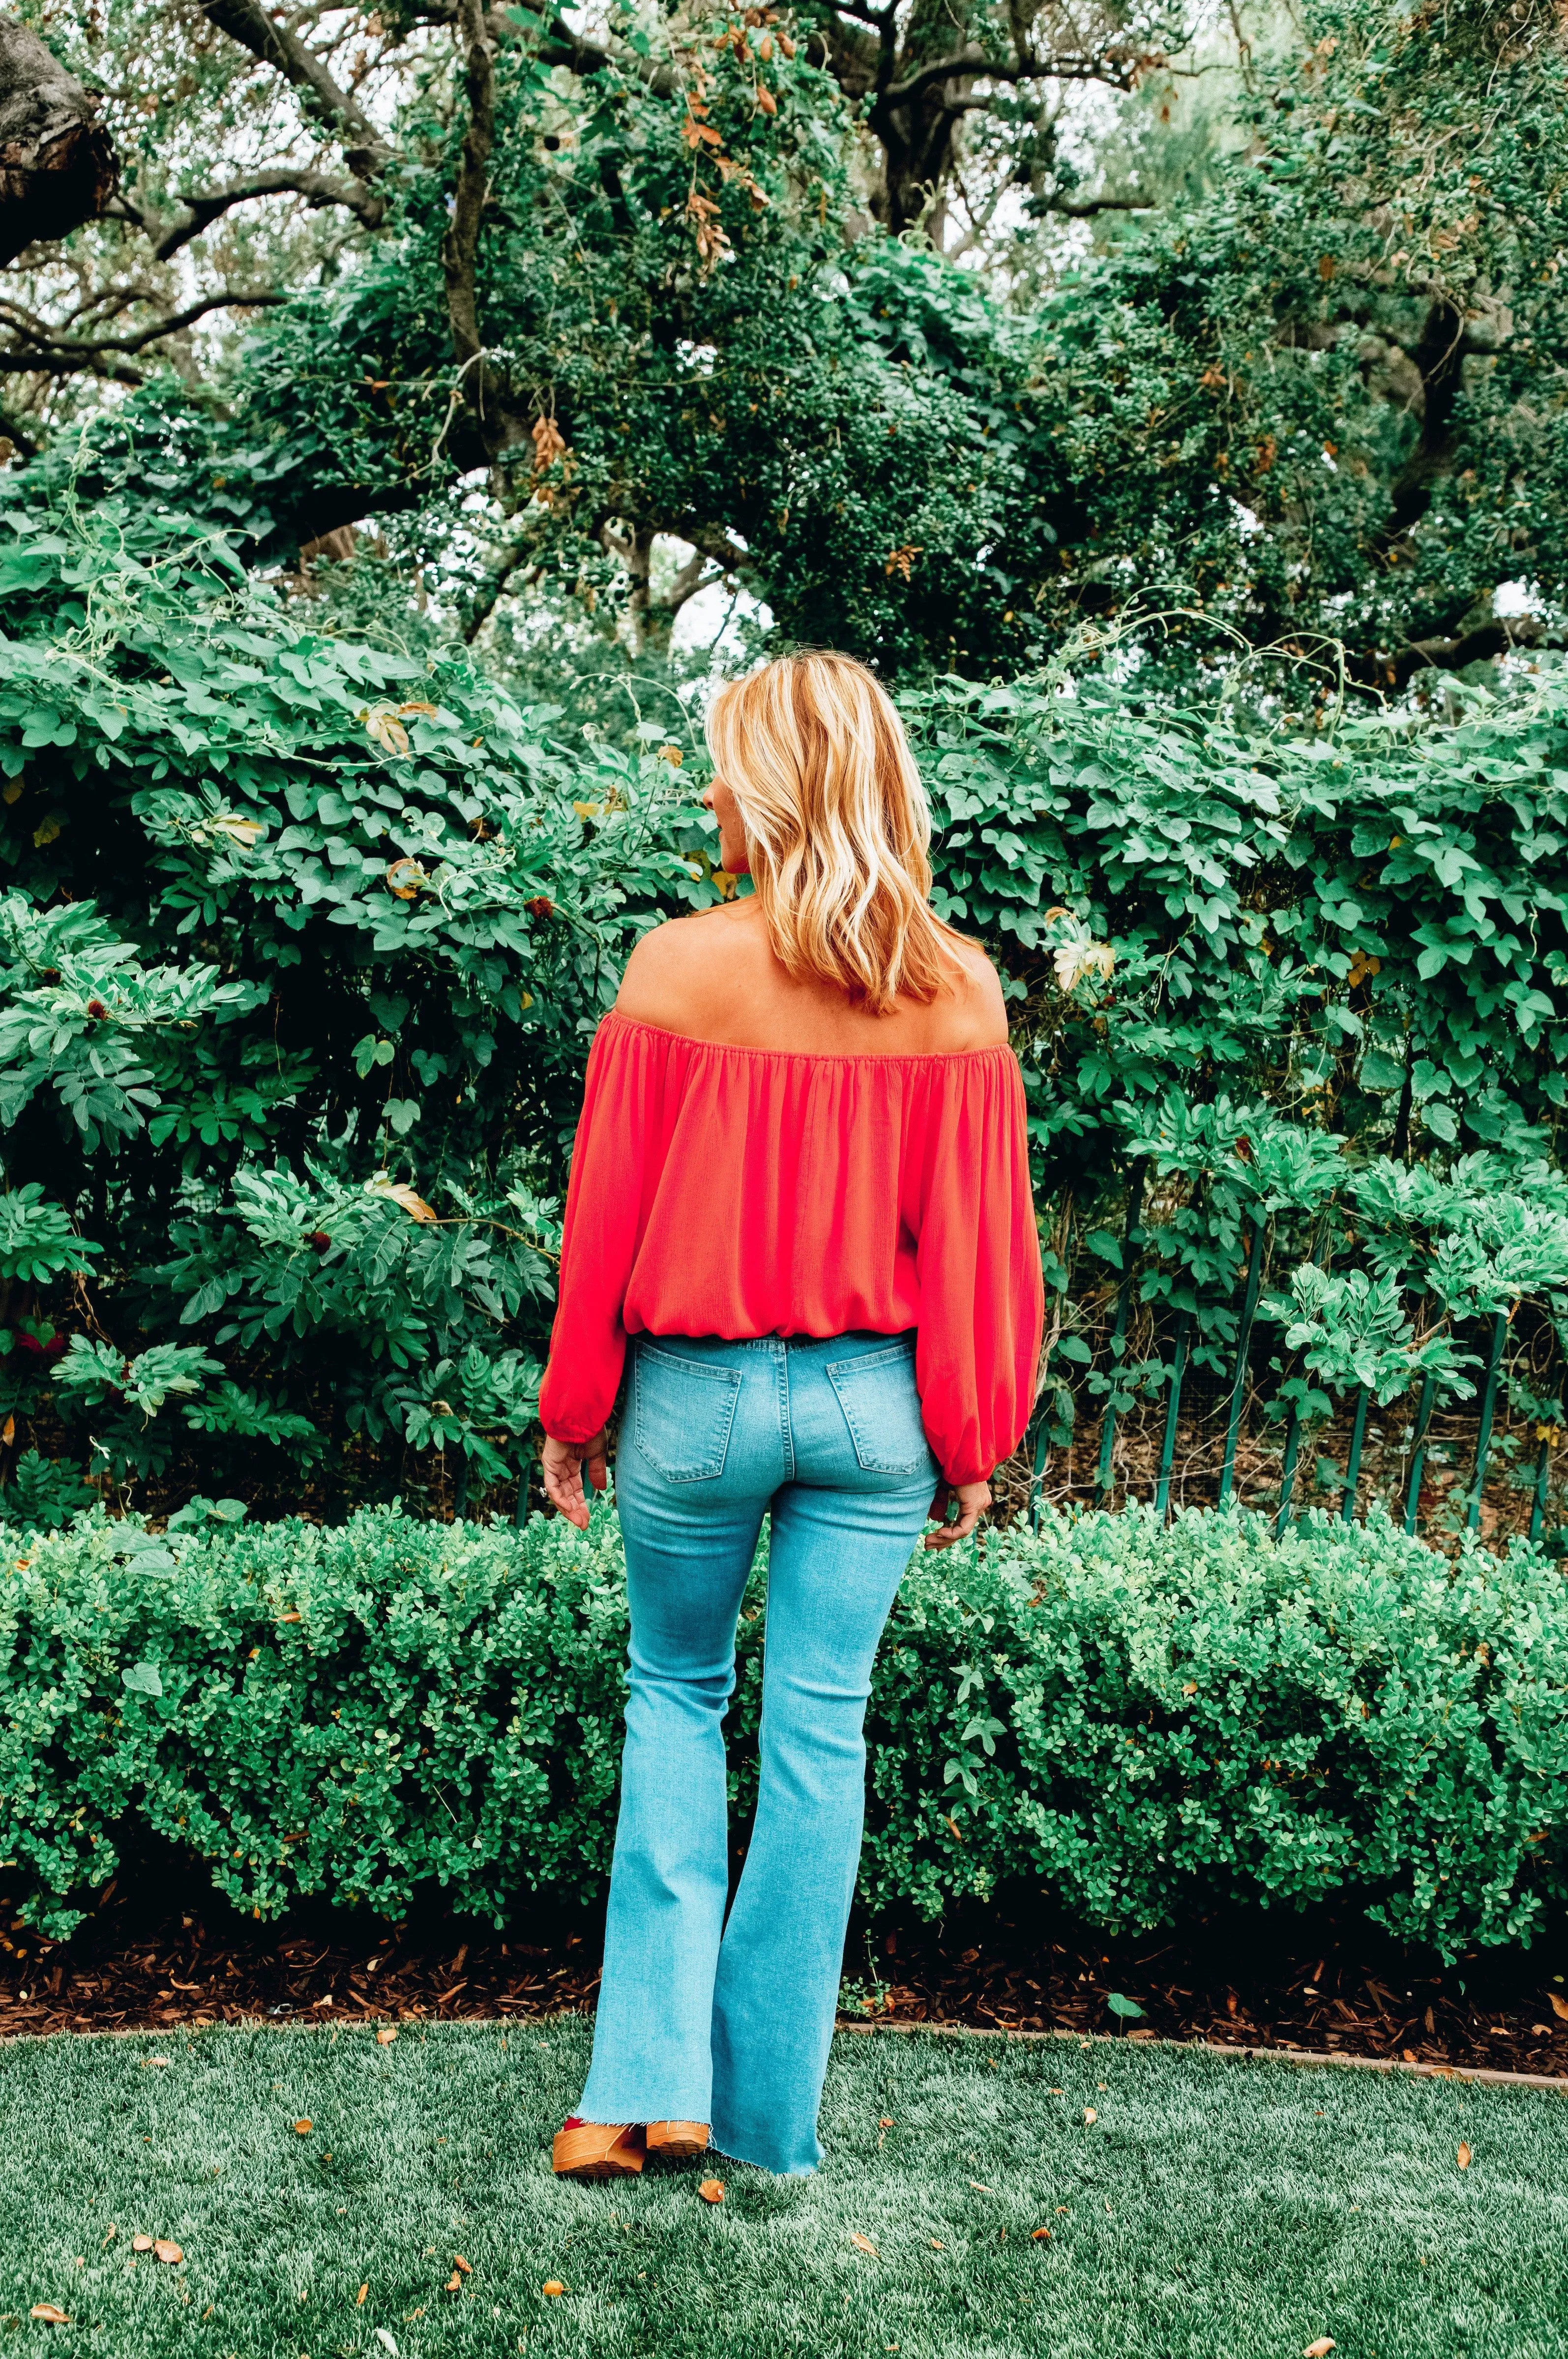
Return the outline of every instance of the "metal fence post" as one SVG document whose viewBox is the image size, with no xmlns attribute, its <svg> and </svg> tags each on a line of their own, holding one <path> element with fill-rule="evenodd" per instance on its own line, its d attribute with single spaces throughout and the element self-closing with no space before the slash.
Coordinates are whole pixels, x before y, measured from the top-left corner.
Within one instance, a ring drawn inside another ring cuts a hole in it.
<svg viewBox="0 0 1568 2359">
<path fill-rule="evenodd" d="M 1281 1496 L 1274 1529 L 1275 1538 L 1281 1537 L 1290 1520 L 1290 1510 L 1293 1494 L 1301 1427 L 1300 1408 L 1292 1408 L 1287 1431 L 1281 1471 Z"/>
<path fill-rule="evenodd" d="M 1162 1517 L 1167 1514 L 1172 1469 L 1173 1461 L 1180 1400 L 1186 1365 L 1191 1314 L 1184 1310 L 1178 1315 L 1170 1391 L 1154 1506 L 1157 1515 Z"/>
<path fill-rule="evenodd" d="M 1238 1337 L 1236 1364 L 1218 1494 L 1218 1505 L 1225 1506 L 1230 1495 L 1243 1407 L 1249 1343 L 1260 1293 L 1266 1234 L 1266 1215 L 1255 1216 L 1246 1289 Z"/>
<path fill-rule="evenodd" d="M 1030 1523 L 1032 1531 L 1038 1533 L 1039 1528 L 1042 1491 L 1050 1448 L 1048 1413 L 1043 1408 L 1038 1425 L 1030 1488 L 1031 1492 Z"/>
<path fill-rule="evenodd" d="M 1123 1250 L 1124 1262 L 1111 1340 L 1112 1373 L 1119 1364 L 1119 1348 L 1125 1341 L 1131 1288 L 1134 1232 L 1139 1216 L 1146 1164 L 1141 1158 L 1135 1164 L 1131 1172 Z M 1118 1416 L 1108 1395 L 1102 1420 L 1102 1431 L 1094 1499 L 1096 1506 L 1104 1506 L 1113 1492 L 1112 1461 Z"/>
<path fill-rule="evenodd" d="M 1482 1495 L 1485 1482 L 1499 1381 L 1501 1361 L 1509 1327 L 1509 1313 L 1505 1310 L 1497 1313 L 1487 1368 L 1478 1430 L 1476 1458 L 1466 1516 L 1466 1528 L 1474 1530 L 1479 1527 Z"/>
<path fill-rule="evenodd" d="M 1359 1389 L 1346 1465 L 1345 1490 L 1341 1506 L 1341 1520 L 1347 1523 L 1353 1520 L 1369 1402 L 1369 1389 L 1364 1385 Z"/>
<path fill-rule="evenodd" d="M 1424 1379 L 1420 1397 L 1412 1441 L 1411 1469 L 1407 1495 L 1404 1528 L 1407 1534 L 1414 1535 L 1417 1528 L 1420 1493 L 1424 1463 L 1426 1440 L 1435 1399 L 1435 1376 L 1429 1374 Z"/>
<path fill-rule="evenodd" d="M 1540 1443 L 1529 1536 L 1533 1542 L 1541 1537 L 1548 1495 L 1552 1428 L 1545 1428 Z"/>
</svg>

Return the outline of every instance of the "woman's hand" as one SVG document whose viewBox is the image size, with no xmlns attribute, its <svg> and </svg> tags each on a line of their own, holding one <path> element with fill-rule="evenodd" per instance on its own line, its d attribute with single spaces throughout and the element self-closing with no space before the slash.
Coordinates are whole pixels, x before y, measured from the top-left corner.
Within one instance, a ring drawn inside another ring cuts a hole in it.
<svg viewBox="0 0 1568 2359">
<path fill-rule="evenodd" d="M 929 1550 L 945 1549 L 968 1537 L 974 1529 L 982 1515 L 991 1503 L 992 1495 L 988 1482 L 982 1481 L 957 1485 L 939 1484 L 927 1518 L 942 1526 L 938 1531 L 925 1534 L 923 1546 Z M 947 1522 L 951 1504 L 956 1498 L 959 1512 L 956 1521 Z"/>
<path fill-rule="evenodd" d="M 582 1445 L 573 1445 L 546 1436 L 542 1455 L 543 1481 L 546 1495 L 557 1510 L 578 1528 L 587 1531 L 589 1524 L 589 1508 L 583 1484 L 584 1467 L 592 1488 L 601 1494 L 607 1487 L 606 1430 L 602 1430 Z"/>
</svg>

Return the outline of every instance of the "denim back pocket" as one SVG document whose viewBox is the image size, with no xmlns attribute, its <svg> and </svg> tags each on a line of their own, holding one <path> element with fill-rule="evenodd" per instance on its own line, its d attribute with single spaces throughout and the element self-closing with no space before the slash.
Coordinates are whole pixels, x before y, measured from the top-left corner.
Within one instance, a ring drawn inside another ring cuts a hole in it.
<svg viewBox="0 0 1568 2359">
<path fill-rule="evenodd" d="M 888 1348 L 827 1364 L 827 1372 L 845 1416 L 860 1466 L 867 1473 L 911 1474 L 935 1464 L 922 1422 L 913 1346 L 901 1342 Z"/>
<path fill-rule="evenodd" d="M 711 1366 L 639 1340 L 634 1363 L 634 1437 L 638 1449 L 669 1481 L 687 1482 L 715 1479 L 722 1473 L 742 1377 L 738 1369 Z"/>
</svg>

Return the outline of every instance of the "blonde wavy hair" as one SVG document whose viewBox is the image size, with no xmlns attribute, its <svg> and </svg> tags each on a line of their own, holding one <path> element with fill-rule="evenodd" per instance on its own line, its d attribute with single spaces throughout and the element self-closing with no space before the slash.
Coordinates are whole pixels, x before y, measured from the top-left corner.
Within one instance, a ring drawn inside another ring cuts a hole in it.
<svg viewBox="0 0 1568 2359">
<path fill-rule="evenodd" d="M 864 665 L 837 653 L 809 653 L 777 659 L 718 690 L 708 712 L 706 734 L 717 773 L 735 796 L 745 832 L 753 882 L 774 953 L 793 978 L 832 983 L 875 1015 L 887 1013 L 900 996 L 926 1004 L 952 988 L 966 971 L 953 933 L 931 908 L 930 817 L 926 796 L 899 716 L 883 689 Z"/>
</svg>

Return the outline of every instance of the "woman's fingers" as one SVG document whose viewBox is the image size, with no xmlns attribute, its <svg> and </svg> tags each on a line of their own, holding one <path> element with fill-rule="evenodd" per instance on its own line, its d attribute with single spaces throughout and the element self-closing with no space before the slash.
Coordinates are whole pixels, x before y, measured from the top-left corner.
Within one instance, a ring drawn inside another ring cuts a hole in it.
<svg viewBox="0 0 1568 2359">
<path fill-rule="evenodd" d="M 957 1517 L 951 1523 L 943 1522 L 940 1530 L 925 1535 L 924 1544 L 927 1549 L 939 1549 L 950 1547 L 971 1534 L 992 1499 L 989 1484 L 979 1483 L 956 1486 L 944 1485 L 938 1492 L 931 1511 L 933 1517 L 945 1516 L 949 1499 L 956 1495 L 959 1511 Z"/>
<path fill-rule="evenodd" d="M 542 1456 L 542 1478 L 547 1497 L 557 1511 L 578 1528 L 587 1531 L 590 1518 L 582 1482 L 582 1453 L 570 1446 L 547 1438 Z M 601 1454 L 596 1488 L 603 1488 L 603 1462 Z"/>
</svg>

